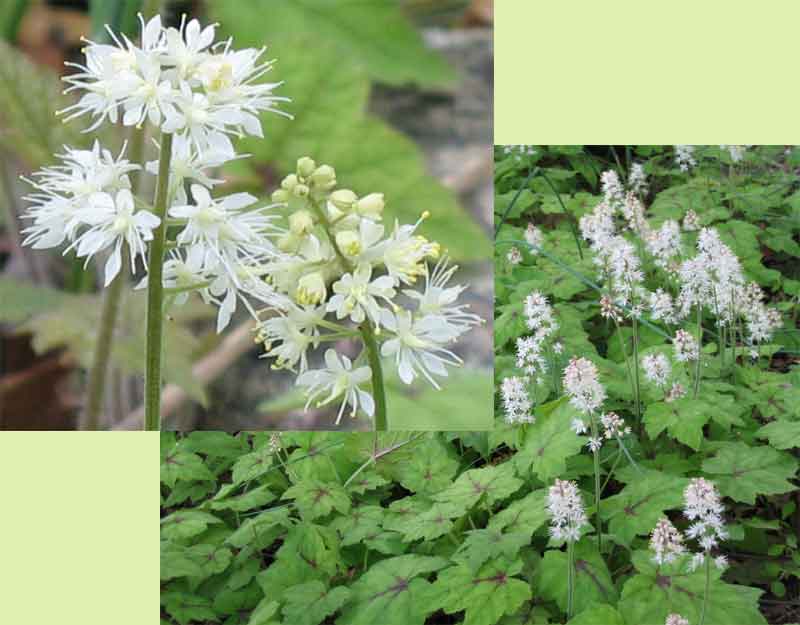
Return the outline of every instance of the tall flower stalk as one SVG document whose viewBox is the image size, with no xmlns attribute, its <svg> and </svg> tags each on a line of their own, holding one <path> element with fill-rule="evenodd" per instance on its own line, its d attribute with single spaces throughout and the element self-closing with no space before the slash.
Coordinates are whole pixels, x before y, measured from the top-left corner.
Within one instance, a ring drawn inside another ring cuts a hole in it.
<svg viewBox="0 0 800 625">
<path fill-rule="evenodd" d="M 588 524 L 581 495 L 575 482 L 557 479 L 548 491 L 546 504 L 548 514 L 552 520 L 549 529 L 550 536 L 557 540 L 564 540 L 567 545 L 567 616 L 568 620 L 573 616 L 574 610 L 575 584 L 575 564 L 574 545 L 580 538 L 583 527 Z"/>
</svg>

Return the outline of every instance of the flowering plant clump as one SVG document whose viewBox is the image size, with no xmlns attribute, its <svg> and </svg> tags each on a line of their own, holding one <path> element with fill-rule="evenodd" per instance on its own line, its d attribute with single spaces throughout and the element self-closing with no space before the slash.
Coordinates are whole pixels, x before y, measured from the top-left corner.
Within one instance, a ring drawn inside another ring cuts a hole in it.
<svg viewBox="0 0 800 625">
<path fill-rule="evenodd" d="M 538 486 L 569 483 L 586 498 L 586 523 L 574 545 L 553 542 L 538 555 L 561 575 L 547 582 L 559 592 L 560 617 L 584 622 L 725 623 L 735 600 L 738 620 L 749 623 L 779 622 L 788 616 L 775 606 L 797 599 L 798 575 L 791 564 L 753 570 L 752 561 L 794 551 L 798 474 L 800 373 L 796 360 L 800 286 L 792 269 L 800 258 L 800 225 L 793 219 L 796 149 L 747 146 L 581 147 L 537 147 L 526 163 L 496 149 L 496 289 L 495 336 L 498 434 Z M 597 596 L 589 580 L 608 580 L 621 594 Z M 752 515 L 769 524 L 757 529 L 739 525 Z M 534 326 L 527 324 L 531 299 L 537 303 Z M 609 609 L 582 617 L 596 601 Z M 548 347 L 557 337 L 562 355 L 556 359 Z M 592 566 L 592 574 L 582 579 L 582 566 Z"/>
<path fill-rule="evenodd" d="M 233 140 L 247 135 L 261 138 L 267 112 L 292 117 L 279 107 L 290 99 L 273 93 L 282 83 L 263 80 L 275 63 L 264 59 L 265 48 L 235 50 L 231 39 L 215 42 L 216 25 L 201 27 L 199 21 L 182 19 L 179 27 L 165 27 L 158 16 L 146 21 L 140 15 L 141 33 L 138 44 L 108 29 L 114 44 L 86 42 L 84 64 L 73 64 L 66 92 L 82 93 L 78 101 L 61 112 L 66 120 L 89 118 L 88 132 L 116 122 L 133 129 L 135 139 L 116 156 L 96 142 L 91 150 L 65 149 L 59 164 L 32 175 L 25 243 L 39 249 L 62 246 L 87 262 L 104 253 L 104 286 L 111 286 L 126 265 L 134 275 L 143 266 L 147 273 L 136 286 L 147 290 L 147 330 L 145 396 L 145 424 L 148 429 L 159 428 L 163 318 L 169 305 L 183 303 L 192 292 L 217 308 L 217 332 L 226 328 L 239 305 L 257 321 L 257 338 L 277 367 L 296 370 L 298 386 L 306 390 L 309 404 L 339 402 L 337 425 L 346 410 L 371 416 L 378 430 L 388 427 L 381 357 L 392 360 L 404 384 L 423 378 L 438 389 L 448 367 L 462 364 L 451 346 L 480 319 L 457 301 L 467 286 L 452 284 L 455 269 L 437 243 L 426 239 L 418 232 L 427 212 L 415 224 L 383 223 L 384 195 L 376 192 L 361 197 L 337 184 L 335 169 L 303 156 L 268 204 L 248 193 L 219 193 L 223 180 L 215 173 L 228 162 L 245 157 L 236 153 Z M 308 350 L 324 343 L 351 338 L 359 340 L 364 348 L 354 360 L 330 350 L 324 352 L 324 369 L 309 369 Z M 158 160 L 145 162 L 141 146 L 145 131 L 157 133 Z M 146 174 L 156 175 L 155 200 L 151 204 L 137 193 Z M 117 297 L 118 280 L 107 297 Z"/>
</svg>

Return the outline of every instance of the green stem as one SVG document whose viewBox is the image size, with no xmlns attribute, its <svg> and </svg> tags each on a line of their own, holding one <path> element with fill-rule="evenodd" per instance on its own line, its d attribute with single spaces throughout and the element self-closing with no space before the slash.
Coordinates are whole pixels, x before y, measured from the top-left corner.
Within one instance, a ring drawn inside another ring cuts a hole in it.
<svg viewBox="0 0 800 625">
<path fill-rule="evenodd" d="M 145 430 L 160 430 L 161 367 L 163 332 L 163 264 L 167 225 L 166 220 L 167 196 L 172 145 L 172 134 L 162 133 L 159 167 L 154 212 L 161 221 L 155 230 L 153 240 L 150 245 L 148 263 L 148 282 L 146 328 L 145 399 Z"/>
<path fill-rule="evenodd" d="M 642 418 L 641 411 L 640 386 L 638 348 L 638 328 L 637 319 L 635 315 L 632 318 L 633 344 L 634 376 L 635 408 L 637 419 L 637 426 L 641 432 L 641 422 Z"/>
<path fill-rule="evenodd" d="M 704 625 L 709 597 L 710 587 L 711 560 L 710 555 L 707 551 L 705 557 L 705 588 L 699 625 Z"/>
<path fill-rule="evenodd" d="M 698 355 L 695 367 L 695 380 L 694 393 L 693 397 L 696 399 L 699 391 L 700 373 L 700 369 L 702 349 L 702 322 L 701 307 L 698 303 L 697 312 L 697 331 Z"/>
<path fill-rule="evenodd" d="M 602 547 L 602 534 L 600 513 L 601 499 L 601 486 L 599 449 L 594 449 L 593 454 L 595 490 L 595 505 L 596 527 L 598 548 L 598 552 L 601 553 Z M 596 420 L 593 413 L 591 416 L 591 427 L 593 440 L 598 438 L 598 430 Z"/>
<path fill-rule="evenodd" d="M 125 282 L 125 270 L 128 260 L 128 253 L 127 248 L 123 247 L 122 269 L 104 292 L 98 331 L 92 363 L 89 373 L 85 407 L 80 424 L 80 430 L 97 430 L 99 426 L 99 417 L 103 400 L 115 326 L 118 314 L 122 288 Z"/>
<path fill-rule="evenodd" d="M 375 431 L 386 431 L 389 429 L 386 409 L 386 400 L 383 375 L 379 350 L 375 336 L 375 331 L 370 321 L 366 320 L 361 324 L 360 329 L 368 359 L 372 372 L 372 388 L 375 404 L 374 427 Z"/>
<path fill-rule="evenodd" d="M 573 541 L 568 540 L 567 545 L 568 567 L 568 575 L 567 579 L 568 583 L 567 606 L 567 620 L 571 619 L 573 614 L 574 592 L 574 581 L 575 576 L 574 565 L 574 548 Z"/>
</svg>

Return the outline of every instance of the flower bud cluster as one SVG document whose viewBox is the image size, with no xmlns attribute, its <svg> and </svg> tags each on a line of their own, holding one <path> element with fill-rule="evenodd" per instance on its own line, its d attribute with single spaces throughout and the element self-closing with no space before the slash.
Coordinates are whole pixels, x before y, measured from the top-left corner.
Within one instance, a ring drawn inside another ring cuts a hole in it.
<svg viewBox="0 0 800 625">
<path fill-rule="evenodd" d="M 551 524 L 549 530 L 550 535 L 557 540 L 565 540 L 571 542 L 577 542 L 580 538 L 582 528 L 588 525 L 588 520 L 580 493 L 575 482 L 557 479 L 553 485 L 549 488 L 546 503 L 547 511 L 551 519 Z"/>
</svg>

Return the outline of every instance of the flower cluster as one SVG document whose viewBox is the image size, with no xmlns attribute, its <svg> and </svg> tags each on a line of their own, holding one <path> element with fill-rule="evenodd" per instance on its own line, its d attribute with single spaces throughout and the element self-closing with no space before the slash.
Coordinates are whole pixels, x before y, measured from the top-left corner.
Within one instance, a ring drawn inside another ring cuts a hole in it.
<svg viewBox="0 0 800 625">
<path fill-rule="evenodd" d="M 526 157 L 533 156 L 536 152 L 536 151 L 533 145 L 507 145 L 503 147 L 503 154 L 506 156 L 512 156 L 517 161 L 522 161 Z"/>
<path fill-rule="evenodd" d="M 679 556 L 685 553 L 686 549 L 683 543 L 683 536 L 665 516 L 658 521 L 652 532 L 650 540 L 650 548 L 654 551 L 653 560 L 657 563 L 661 565 L 672 562 Z"/>
<path fill-rule="evenodd" d="M 685 618 L 679 614 L 675 613 L 671 613 L 666 617 L 665 625 L 690 625 L 689 621 Z"/>
<path fill-rule="evenodd" d="M 511 424 L 522 423 L 533 423 L 535 419 L 532 413 L 532 404 L 526 388 L 526 379 L 514 376 L 504 378 L 501 387 L 501 392 L 504 410 L 507 423 Z"/>
<path fill-rule="evenodd" d="M 554 539 L 575 542 L 579 540 L 582 528 L 588 524 L 588 519 L 586 515 L 582 499 L 575 482 L 557 479 L 548 491 L 546 506 L 551 522 L 549 533 Z"/>
<path fill-rule="evenodd" d="M 570 398 L 570 403 L 582 413 L 590 414 L 598 410 L 606 397 L 606 390 L 599 381 L 597 367 L 589 360 L 583 357 L 573 357 L 565 369 L 563 376 L 563 385 Z"/>
<path fill-rule="evenodd" d="M 642 359 L 642 365 L 646 378 L 660 388 L 664 389 L 667 385 L 671 374 L 671 367 L 668 359 L 664 353 L 656 353 L 645 355 Z"/>
<path fill-rule="evenodd" d="M 675 145 L 675 161 L 681 171 L 687 172 L 696 166 L 697 162 L 694 157 L 695 146 L 691 145 Z"/>
<path fill-rule="evenodd" d="M 691 565 L 694 569 L 703 563 L 710 551 L 718 546 L 720 541 L 726 539 L 728 535 L 722 517 L 724 510 L 718 491 L 713 483 L 703 478 L 693 478 L 684 491 L 684 515 L 691 523 L 687 531 L 687 537 L 697 540 L 703 552 L 694 555 Z M 723 569 L 727 563 L 724 556 L 720 556 L 715 559 L 716 566 Z"/>
<path fill-rule="evenodd" d="M 541 376 L 548 371 L 548 362 L 545 352 L 548 346 L 552 353 L 560 352 L 560 344 L 551 340 L 558 327 L 552 309 L 545 296 L 536 290 L 526 297 L 524 304 L 524 310 L 528 328 L 532 331 L 532 335 L 518 338 L 516 343 L 517 353 L 517 367 L 524 371 L 527 376 L 537 376 L 537 383 L 541 383 Z"/>
<path fill-rule="evenodd" d="M 107 120 L 115 124 L 120 118 L 125 126 L 140 126 L 146 120 L 166 133 L 174 133 L 190 139 L 200 151 L 235 153 L 229 136 L 263 135 L 258 115 L 262 110 L 285 114 L 276 107 L 288 98 L 272 95 L 273 90 L 281 84 L 256 82 L 273 67 L 273 61 L 261 61 L 265 49 L 232 50 L 231 40 L 215 43 L 215 24 L 202 28 L 197 20 L 186 21 L 184 16 L 179 28 L 164 28 L 158 15 L 146 23 L 140 16 L 142 23 L 141 45 L 137 46 L 124 36 L 118 37 L 108 29 L 116 46 L 87 42 L 85 49 L 86 65 L 69 64 L 79 70 L 65 79 L 70 85 L 67 91 L 79 90 L 85 93 L 77 103 L 64 110 L 68 120 L 88 113 L 94 121 L 88 130 L 94 130 Z"/>
<path fill-rule="evenodd" d="M 677 330 L 673 339 L 673 346 L 675 355 L 675 359 L 679 362 L 685 362 L 696 361 L 699 357 L 699 345 L 694 336 L 685 330 Z"/>
</svg>

